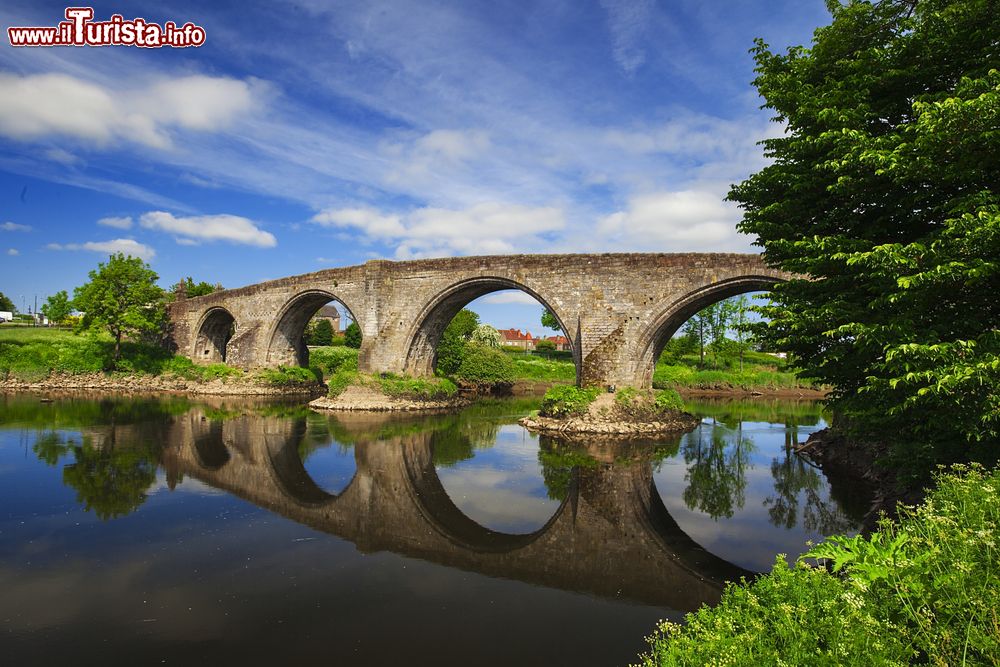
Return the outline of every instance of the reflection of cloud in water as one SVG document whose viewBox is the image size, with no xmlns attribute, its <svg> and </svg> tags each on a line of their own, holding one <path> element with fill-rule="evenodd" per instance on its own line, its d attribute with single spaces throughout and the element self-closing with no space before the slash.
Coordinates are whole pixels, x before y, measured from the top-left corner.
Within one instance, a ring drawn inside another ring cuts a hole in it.
<svg viewBox="0 0 1000 667">
<path fill-rule="evenodd" d="M 537 438 L 524 438 L 524 430 L 518 426 L 501 428 L 493 447 L 486 449 L 476 449 L 473 459 L 464 461 L 452 467 L 438 469 L 438 477 L 452 501 L 467 516 L 481 525 L 501 532 L 528 533 L 542 527 L 558 509 L 560 503 L 548 498 L 537 456 Z"/>
</svg>

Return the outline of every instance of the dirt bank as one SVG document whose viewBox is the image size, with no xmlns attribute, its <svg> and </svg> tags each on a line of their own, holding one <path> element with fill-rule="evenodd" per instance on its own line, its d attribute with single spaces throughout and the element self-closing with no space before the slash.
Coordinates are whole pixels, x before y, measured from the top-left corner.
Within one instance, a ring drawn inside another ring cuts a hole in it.
<svg viewBox="0 0 1000 667">
<path fill-rule="evenodd" d="M 436 412 L 453 410 L 470 404 L 472 399 L 457 394 L 451 398 L 439 400 L 420 400 L 388 396 L 369 387 L 354 385 L 348 387 L 336 397 L 332 398 L 324 396 L 310 402 L 309 406 L 318 410 L 387 412 Z"/>
</svg>

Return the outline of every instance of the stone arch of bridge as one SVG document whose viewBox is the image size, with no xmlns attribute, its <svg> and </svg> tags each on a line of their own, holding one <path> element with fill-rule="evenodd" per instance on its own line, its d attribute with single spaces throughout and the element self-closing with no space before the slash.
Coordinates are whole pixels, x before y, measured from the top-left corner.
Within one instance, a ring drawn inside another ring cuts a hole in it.
<svg viewBox="0 0 1000 667">
<path fill-rule="evenodd" d="M 733 296 L 758 291 L 769 291 L 776 283 L 783 282 L 782 278 L 762 274 L 740 276 L 705 285 L 686 294 L 669 304 L 639 336 L 636 346 L 636 386 L 647 388 L 651 387 L 655 364 L 667 342 L 688 319 L 703 309 L 717 302 Z"/>
<path fill-rule="evenodd" d="M 307 507 L 326 506 L 334 502 L 348 492 L 357 477 L 357 467 L 353 478 L 337 493 L 333 493 L 321 487 L 306 470 L 299 447 L 305 440 L 308 426 L 305 418 L 296 422 L 291 432 L 280 438 L 268 439 L 266 445 L 270 472 L 276 486 L 290 499 L 299 505 Z"/>
<path fill-rule="evenodd" d="M 274 320 L 266 339 L 268 342 L 265 360 L 267 366 L 308 366 L 309 352 L 303 340 L 304 331 L 309 321 L 321 307 L 333 301 L 338 302 L 347 310 L 351 318 L 361 326 L 356 317 L 354 309 L 339 295 L 326 289 L 310 289 L 297 293 L 287 300 Z"/>
<path fill-rule="evenodd" d="M 446 327 L 462 308 L 479 297 L 498 291 L 509 290 L 519 290 L 531 296 L 554 315 L 564 333 L 570 341 L 578 382 L 581 364 L 579 345 L 572 337 L 561 313 L 544 297 L 534 290 L 520 282 L 499 276 L 481 276 L 467 279 L 454 283 L 439 292 L 425 305 L 416 318 L 407 336 L 405 348 L 407 352 L 404 369 L 407 373 L 417 376 L 432 376 L 437 360 L 437 348 Z"/>
<path fill-rule="evenodd" d="M 235 318 L 229 310 L 219 305 L 208 309 L 201 315 L 196 329 L 197 333 L 191 352 L 191 358 L 195 361 L 202 363 L 224 363 L 227 358 L 227 345 L 235 333 L 236 325 Z"/>
</svg>

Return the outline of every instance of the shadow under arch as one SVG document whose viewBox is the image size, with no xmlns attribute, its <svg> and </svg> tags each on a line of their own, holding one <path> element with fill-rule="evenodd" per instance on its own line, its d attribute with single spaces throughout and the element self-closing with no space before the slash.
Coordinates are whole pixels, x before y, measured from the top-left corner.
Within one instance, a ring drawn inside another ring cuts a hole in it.
<svg viewBox="0 0 1000 667">
<path fill-rule="evenodd" d="M 222 421 L 210 420 L 207 431 L 194 434 L 193 447 L 196 460 L 203 469 L 210 471 L 218 471 L 231 460 L 231 455 L 223 440 L 223 425 Z"/>
<path fill-rule="evenodd" d="M 346 301 L 333 292 L 323 289 L 310 289 L 298 293 L 289 298 L 279 312 L 267 336 L 268 343 L 266 357 L 267 365 L 279 365 L 308 367 L 309 355 L 308 349 L 303 340 L 303 334 L 309 321 L 322 306 L 332 301 L 338 302 L 346 309 L 353 320 L 358 323 L 354 311 Z"/>
<path fill-rule="evenodd" d="M 235 318 L 225 307 L 215 306 L 206 310 L 200 318 L 196 329 L 197 333 L 190 354 L 194 361 L 204 363 L 224 363 L 227 358 L 227 346 L 230 340 L 234 336 L 236 325 Z"/>
<path fill-rule="evenodd" d="M 572 491 L 544 524 L 533 532 L 522 534 L 505 533 L 493 530 L 480 524 L 462 512 L 450 497 L 439 477 L 429 447 L 426 455 L 409 457 L 406 461 L 406 473 L 408 477 L 408 486 L 412 493 L 411 499 L 425 520 L 443 537 L 457 546 L 478 553 L 502 554 L 515 551 L 528 546 L 547 533 L 571 505 Z"/>
<path fill-rule="evenodd" d="M 703 309 L 717 302 L 730 297 L 757 291 L 769 291 L 776 284 L 784 282 L 784 279 L 765 275 L 745 275 L 706 285 L 686 294 L 668 305 L 640 335 L 637 346 L 636 382 L 637 386 L 647 388 L 651 386 L 655 364 L 667 342 L 688 319 Z"/>
<path fill-rule="evenodd" d="M 437 359 L 437 348 L 445 329 L 458 312 L 473 300 L 490 293 L 505 290 L 518 290 L 530 295 L 553 314 L 571 344 L 577 377 L 579 382 L 581 362 L 579 349 L 560 314 L 547 300 L 532 289 L 512 279 L 495 276 L 482 276 L 464 280 L 450 285 L 430 299 L 418 315 L 408 334 L 406 346 L 407 352 L 405 367 L 407 373 L 418 376 L 432 376 Z"/>
</svg>

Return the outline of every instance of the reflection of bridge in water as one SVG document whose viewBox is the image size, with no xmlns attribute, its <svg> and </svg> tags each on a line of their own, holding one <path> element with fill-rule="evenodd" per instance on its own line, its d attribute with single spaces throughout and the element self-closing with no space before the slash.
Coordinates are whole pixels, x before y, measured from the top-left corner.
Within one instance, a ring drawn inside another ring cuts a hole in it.
<svg viewBox="0 0 1000 667">
<path fill-rule="evenodd" d="M 749 573 L 706 552 L 684 534 L 666 510 L 655 487 L 650 460 L 578 468 L 566 499 L 546 524 L 534 533 L 519 536 L 495 532 L 472 521 L 455 506 L 439 480 L 433 461 L 433 432 L 425 431 L 392 436 L 361 438 L 354 446 L 356 473 L 346 489 L 334 496 L 317 486 L 304 469 L 298 448 L 306 434 L 306 420 L 246 414 L 226 420 L 211 420 L 197 409 L 173 419 L 162 461 L 170 480 L 182 474 L 224 490 L 299 523 L 352 542 L 363 552 L 389 551 L 453 567 L 551 587 L 637 601 L 687 611 L 718 600 L 725 582 Z"/>
</svg>

